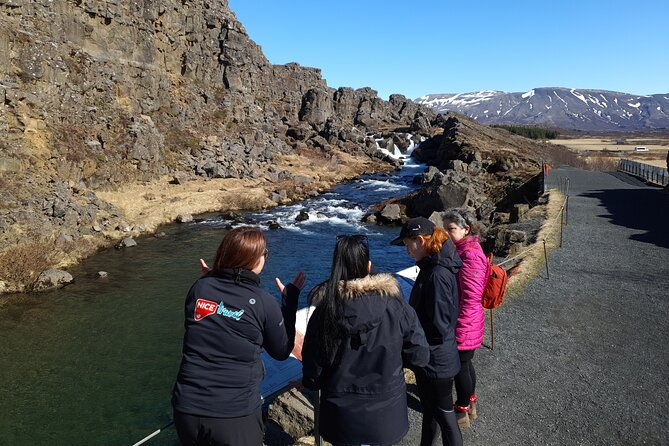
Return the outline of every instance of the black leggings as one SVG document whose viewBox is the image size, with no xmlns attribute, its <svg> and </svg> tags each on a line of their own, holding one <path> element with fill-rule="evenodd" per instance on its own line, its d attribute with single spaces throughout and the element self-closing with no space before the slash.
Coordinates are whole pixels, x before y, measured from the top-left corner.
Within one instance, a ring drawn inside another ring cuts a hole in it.
<svg viewBox="0 0 669 446">
<path fill-rule="evenodd" d="M 472 360 L 474 355 L 475 350 L 461 350 L 459 354 L 461 366 L 459 373 L 455 376 L 456 400 L 456 405 L 463 407 L 470 405 L 470 397 L 475 394 L 476 382 L 476 376 Z"/>
<path fill-rule="evenodd" d="M 453 378 L 443 379 L 431 379 L 420 374 L 416 374 L 416 380 L 420 399 L 423 410 L 423 415 L 420 446 L 435 446 L 441 429 L 442 435 L 442 444 L 445 446 L 462 446 L 463 442 L 462 437 L 453 408 L 452 394 Z"/>
<path fill-rule="evenodd" d="M 261 446 L 263 441 L 264 427 L 262 416 L 262 409 L 258 408 L 255 412 L 249 415 L 235 418 L 221 418 L 203 417 L 185 414 L 175 410 L 173 414 L 175 426 L 181 443 L 184 446 Z"/>
</svg>

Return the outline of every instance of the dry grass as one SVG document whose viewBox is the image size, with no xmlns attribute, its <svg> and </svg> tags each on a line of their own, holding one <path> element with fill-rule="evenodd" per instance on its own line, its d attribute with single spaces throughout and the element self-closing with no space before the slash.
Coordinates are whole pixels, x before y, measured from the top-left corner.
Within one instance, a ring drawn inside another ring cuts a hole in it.
<svg viewBox="0 0 669 446">
<path fill-rule="evenodd" d="M 605 170 L 616 163 L 621 159 L 629 159 L 647 164 L 666 168 L 666 159 L 669 148 L 669 138 L 657 137 L 648 138 L 636 137 L 612 136 L 606 138 L 594 137 L 557 139 L 546 141 L 552 144 L 565 146 L 575 153 L 581 154 L 585 164 L 583 167 L 587 169 L 589 165 L 593 165 L 592 170 Z M 644 146 L 648 148 L 649 152 L 634 152 L 635 146 Z M 602 161 L 599 157 L 607 157 L 609 161 Z"/>
<path fill-rule="evenodd" d="M 549 252 L 559 246 L 560 240 L 560 231 L 561 221 L 560 216 L 566 198 L 556 189 L 549 190 L 549 201 L 546 207 L 546 218 L 537 236 L 535 243 L 527 247 L 519 254 L 520 266 L 520 272 L 512 276 L 509 280 L 507 286 L 507 293 L 511 296 L 519 295 L 530 280 L 541 274 L 545 274 L 544 239 L 546 243 L 546 249 Z M 504 266 L 509 269 L 509 264 Z"/>
<path fill-rule="evenodd" d="M 91 235 L 87 235 L 77 239 L 75 243 L 71 243 L 66 246 L 65 250 L 57 250 L 53 252 L 52 265 L 58 268 L 66 268 L 74 265 L 78 263 L 80 259 L 88 257 L 101 249 L 110 246 L 110 240 L 97 237 Z"/>
<path fill-rule="evenodd" d="M 278 189 L 295 190 L 295 185 L 289 182 L 272 183 L 263 178 L 255 179 L 210 179 L 196 178 L 177 185 L 169 184 L 170 176 L 166 176 L 147 184 L 130 184 L 115 191 L 97 192 L 98 196 L 123 211 L 125 220 L 131 224 L 143 224 L 148 231 L 155 231 L 159 225 L 171 222 L 180 214 L 199 214 L 211 212 L 242 210 L 256 210 L 275 205 L 269 198 L 271 192 Z M 367 157 L 357 157 L 336 151 L 336 163 L 325 161 L 322 155 L 305 148 L 297 154 L 279 156 L 276 160 L 276 167 L 296 175 L 310 177 L 311 181 L 304 189 L 317 190 L 327 190 L 339 182 L 354 178 L 369 170 L 382 170 L 386 165 L 371 160 Z"/>
<path fill-rule="evenodd" d="M 78 238 L 75 243 L 70 243 L 64 246 L 60 246 L 51 238 L 31 237 L 34 241 L 9 247 L 0 253 L 0 282 L 4 282 L 4 285 L 0 285 L 0 289 L 4 288 L 3 292 L 13 293 L 18 292 L 30 291 L 41 273 L 50 268 L 66 268 L 76 264 L 83 258 L 90 256 L 100 249 L 109 246 L 111 240 L 89 235 Z M 0 299 L 0 307 L 5 302 Z"/>
<path fill-rule="evenodd" d="M 555 144 L 563 145 L 574 150 L 626 150 L 633 151 L 635 146 L 646 146 L 650 151 L 659 150 L 667 150 L 669 147 L 669 139 L 663 138 L 619 138 L 613 137 L 607 138 L 588 137 L 584 138 L 577 138 L 555 139 L 546 141 Z"/>
<path fill-rule="evenodd" d="M 171 177 L 166 176 L 147 184 L 131 184 L 114 191 L 96 193 L 100 198 L 112 204 L 123 211 L 125 220 L 131 224 L 143 224 L 149 231 L 153 231 L 161 224 L 172 222 L 180 214 L 196 214 L 226 210 L 237 210 L 243 208 L 258 208 L 258 205 L 269 205 L 269 199 L 263 189 L 261 180 L 217 179 L 207 180 L 200 178 L 177 185 L 169 184 Z"/>
</svg>

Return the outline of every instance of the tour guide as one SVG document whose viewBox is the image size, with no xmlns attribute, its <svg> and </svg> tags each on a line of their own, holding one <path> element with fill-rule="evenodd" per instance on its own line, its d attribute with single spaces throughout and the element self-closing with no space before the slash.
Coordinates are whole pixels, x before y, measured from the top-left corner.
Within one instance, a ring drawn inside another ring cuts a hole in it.
<svg viewBox="0 0 669 446">
<path fill-rule="evenodd" d="M 293 348 L 295 333 L 295 316 L 299 294 L 306 279 L 301 271 L 285 288 L 277 277 L 276 282 L 282 294 L 281 309 L 273 296 L 259 287 L 259 274 L 264 267 L 268 252 L 263 234 L 258 228 L 242 227 L 231 230 L 225 235 L 217 251 L 212 270 L 196 281 L 188 293 L 185 304 L 185 330 L 182 359 L 172 398 L 175 425 L 180 441 L 185 445 L 205 445 L 214 444 L 258 446 L 262 444 L 264 426 L 261 413 L 261 396 L 259 386 L 265 372 L 259 355 L 262 348 L 275 359 L 282 360 L 287 358 Z"/>
</svg>

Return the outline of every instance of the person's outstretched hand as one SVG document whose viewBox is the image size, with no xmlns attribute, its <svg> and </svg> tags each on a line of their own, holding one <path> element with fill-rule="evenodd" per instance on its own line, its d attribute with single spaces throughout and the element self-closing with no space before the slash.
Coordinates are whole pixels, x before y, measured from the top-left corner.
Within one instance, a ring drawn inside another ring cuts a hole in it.
<svg viewBox="0 0 669 446">
<path fill-rule="evenodd" d="M 291 282 L 294 285 L 300 290 L 304 288 L 306 280 L 306 276 L 303 271 L 299 271 Z M 281 280 L 276 276 L 275 281 L 280 293 L 282 293 L 285 287 Z"/>
<path fill-rule="evenodd" d="M 205 274 L 209 272 L 210 270 L 204 259 L 199 259 L 200 266 L 203 274 Z"/>
</svg>

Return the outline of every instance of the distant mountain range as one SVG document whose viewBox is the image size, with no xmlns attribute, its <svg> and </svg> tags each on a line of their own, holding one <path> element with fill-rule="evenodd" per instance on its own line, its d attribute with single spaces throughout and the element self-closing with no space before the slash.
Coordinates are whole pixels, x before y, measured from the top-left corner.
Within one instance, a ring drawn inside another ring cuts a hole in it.
<svg viewBox="0 0 669 446">
<path fill-rule="evenodd" d="M 557 88 L 536 88 L 524 93 L 510 93 L 488 90 L 457 94 L 428 94 L 414 101 L 427 106 L 440 113 L 455 111 L 471 117 L 484 124 L 515 124 L 590 131 L 612 131 L 669 129 L 669 93 L 644 96 L 601 90 Z"/>
</svg>

